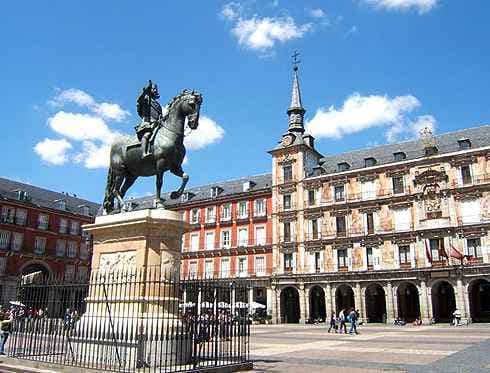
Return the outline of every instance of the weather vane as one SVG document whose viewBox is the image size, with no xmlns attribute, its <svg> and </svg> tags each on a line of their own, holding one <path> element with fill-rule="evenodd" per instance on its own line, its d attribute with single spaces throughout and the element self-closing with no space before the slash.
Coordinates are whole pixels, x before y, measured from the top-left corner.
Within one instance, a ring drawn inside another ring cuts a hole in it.
<svg viewBox="0 0 490 373">
<path fill-rule="evenodd" d="M 298 58 L 300 54 L 299 54 L 297 50 L 295 50 L 292 56 L 293 62 L 293 68 L 296 72 L 298 69 L 298 65 L 301 61 Z"/>
</svg>

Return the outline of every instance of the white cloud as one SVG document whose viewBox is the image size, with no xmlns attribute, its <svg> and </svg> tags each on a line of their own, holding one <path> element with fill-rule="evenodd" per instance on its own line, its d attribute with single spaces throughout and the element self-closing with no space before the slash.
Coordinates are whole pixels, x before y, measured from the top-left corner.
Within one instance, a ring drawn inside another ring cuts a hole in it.
<svg viewBox="0 0 490 373">
<path fill-rule="evenodd" d="M 311 17 L 316 18 L 322 18 L 326 16 L 325 12 L 320 8 L 314 8 L 316 9 L 311 9 L 310 12 Z"/>
<path fill-rule="evenodd" d="M 242 8 L 241 4 L 240 4 L 236 2 L 231 2 L 224 5 L 221 11 L 221 16 L 226 19 L 232 21 L 239 17 L 239 16 L 242 12 L 243 8 Z"/>
<path fill-rule="evenodd" d="M 52 117 L 48 119 L 48 125 L 57 133 L 71 139 L 79 141 L 88 140 L 101 140 L 105 142 L 111 142 L 114 138 L 114 132 L 111 131 L 106 123 L 102 118 L 88 114 L 72 113 L 61 111 L 59 111 Z"/>
<path fill-rule="evenodd" d="M 42 160 L 51 164 L 56 165 L 62 165 L 68 161 L 67 151 L 73 147 L 67 140 L 63 139 L 55 140 L 46 138 L 42 141 L 37 143 L 34 148 L 35 152 L 40 156 Z"/>
<path fill-rule="evenodd" d="M 99 168 L 105 168 L 109 167 L 110 151 L 111 144 L 107 143 L 103 143 L 98 146 L 95 142 L 89 141 L 84 141 L 82 145 L 83 147 L 83 152 L 78 154 L 80 161 L 83 161 L 85 167 L 90 169 Z"/>
<path fill-rule="evenodd" d="M 404 122 L 400 122 L 395 124 L 386 131 L 386 138 L 388 142 L 392 142 L 397 141 L 400 137 L 405 138 L 416 138 L 420 137 L 420 131 L 425 128 L 429 128 L 434 134 L 436 128 L 437 122 L 435 118 L 431 115 L 422 115 L 413 120 L 407 120 Z"/>
<path fill-rule="evenodd" d="M 390 10 L 398 10 L 405 11 L 411 9 L 417 10 L 419 14 L 423 14 L 428 12 L 437 6 L 439 0 L 363 0 L 367 3 L 379 8 Z"/>
<path fill-rule="evenodd" d="M 198 150 L 203 148 L 207 146 L 220 141 L 223 137 L 225 132 L 223 128 L 218 125 L 214 120 L 205 116 L 201 116 L 199 120 L 199 125 L 197 129 L 193 131 L 187 136 L 184 139 L 184 144 L 187 149 L 192 150 Z"/>
<path fill-rule="evenodd" d="M 413 137 L 417 129 L 426 124 L 431 123 L 435 124 L 435 118 L 427 115 L 418 117 L 414 122 L 410 120 L 407 115 L 422 105 L 416 97 L 411 95 L 399 96 L 392 98 L 378 95 L 362 96 L 358 93 L 355 93 L 346 99 L 341 108 L 337 109 L 332 106 L 328 108 L 322 108 L 318 109 L 313 118 L 307 122 L 306 127 L 308 132 L 319 138 L 334 138 L 339 139 L 346 135 L 356 133 L 372 127 L 387 127 L 386 136 L 388 141 L 395 141 L 400 135 L 405 134 Z"/>
<path fill-rule="evenodd" d="M 285 42 L 294 39 L 303 37 L 303 35 L 312 29 L 312 25 L 308 23 L 301 25 L 297 25 L 292 17 L 277 18 L 269 17 L 261 17 L 255 16 L 248 19 L 239 18 L 232 30 L 232 34 L 237 38 L 239 44 L 253 50 L 266 50 L 274 47 L 276 42 Z"/>
<path fill-rule="evenodd" d="M 118 104 L 105 102 L 97 103 L 91 95 L 81 90 L 72 88 L 72 89 L 63 90 L 48 103 L 54 106 L 61 107 L 68 103 L 72 103 L 82 107 L 85 107 L 94 113 L 106 119 L 119 122 L 130 116 L 129 112 L 121 108 Z"/>
</svg>

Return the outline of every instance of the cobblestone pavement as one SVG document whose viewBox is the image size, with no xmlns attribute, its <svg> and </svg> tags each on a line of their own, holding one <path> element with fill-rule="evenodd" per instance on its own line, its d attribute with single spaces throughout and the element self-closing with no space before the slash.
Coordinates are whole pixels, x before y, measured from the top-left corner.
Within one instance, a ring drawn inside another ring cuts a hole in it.
<svg viewBox="0 0 490 373">
<path fill-rule="evenodd" d="M 453 327 L 436 325 L 415 327 L 411 326 L 400 327 L 379 325 L 371 325 L 359 328 L 360 335 L 328 334 L 325 325 L 271 325 L 251 326 L 251 357 L 254 362 L 254 372 L 288 372 L 311 373 L 322 372 L 345 373 L 406 372 L 422 373 L 437 372 L 452 373 L 469 373 L 490 372 L 490 324 L 474 324 L 469 326 Z"/>
</svg>

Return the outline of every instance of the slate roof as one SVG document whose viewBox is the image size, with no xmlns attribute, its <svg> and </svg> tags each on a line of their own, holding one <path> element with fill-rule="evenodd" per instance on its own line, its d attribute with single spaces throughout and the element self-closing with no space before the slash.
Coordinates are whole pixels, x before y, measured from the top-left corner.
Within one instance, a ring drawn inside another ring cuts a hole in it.
<svg viewBox="0 0 490 373">
<path fill-rule="evenodd" d="M 100 205 L 96 203 L 70 195 L 45 189 L 35 186 L 3 178 L 0 178 L 0 200 L 3 199 L 18 200 L 18 196 L 16 191 L 23 191 L 27 193 L 28 201 L 21 201 L 36 206 L 68 212 L 75 214 L 82 215 L 82 211 L 81 206 L 88 206 L 89 210 L 90 216 L 95 217 Z M 64 210 L 60 208 L 58 201 L 64 199 L 66 208 Z"/>
<path fill-rule="evenodd" d="M 338 163 L 347 162 L 350 166 L 350 170 L 357 169 L 361 169 L 365 167 L 364 159 L 373 157 L 377 160 L 376 166 L 395 162 L 393 154 L 397 152 L 404 152 L 406 155 L 406 160 L 410 160 L 425 157 L 424 143 L 420 140 L 413 140 L 397 143 L 384 145 L 342 153 L 324 157 L 320 160 L 322 171 L 327 174 L 338 172 L 337 167 Z M 465 129 L 434 136 L 439 155 L 460 150 L 458 140 L 465 139 L 469 139 L 471 143 L 471 148 L 478 148 L 490 145 L 490 125 L 484 125 L 484 126 Z"/>
<path fill-rule="evenodd" d="M 271 189 L 272 179 L 271 173 L 244 177 L 227 181 L 218 182 L 189 188 L 184 191 L 194 194 L 186 203 L 193 203 L 211 199 L 211 187 L 219 187 L 223 189 L 216 198 L 222 198 L 228 196 L 237 196 L 242 193 L 245 195 L 251 193 L 249 192 Z M 134 208 L 138 210 L 153 207 L 154 200 L 153 196 L 132 199 L 128 202 L 135 203 Z M 170 199 L 170 193 L 164 193 L 161 197 L 165 199 L 165 206 L 169 208 L 174 208 L 183 203 L 180 198 L 178 199 Z M 248 181 L 252 181 L 255 185 L 247 192 L 243 192 L 243 183 Z"/>
</svg>

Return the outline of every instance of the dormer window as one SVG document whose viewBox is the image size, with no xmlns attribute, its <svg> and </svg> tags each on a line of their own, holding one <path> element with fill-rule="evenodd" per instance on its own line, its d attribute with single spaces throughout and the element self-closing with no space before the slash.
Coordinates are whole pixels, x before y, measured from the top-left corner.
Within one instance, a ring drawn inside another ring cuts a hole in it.
<svg viewBox="0 0 490 373">
<path fill-rule="evenodd" d="M 432 156 L 438 153 L 438 149 L 437 146 L 429 146 L 425 148 L 425 155 L 428 156 Z"/>
<path fill-rule="evenodd" d="M 14 191 L 16 194 L 17 200 L 22 201 L 28 201 L 29 199 L 28 193 L 26 191 L 22 190 L 16 190 Z"/>
<path fill-rule="evenodd" d="M 255 186 L 255 183 L 251 181 L 247 181 L 242 184 L 242 191 L 245 192 L 249 191 L 251 189 Z"/>
<path fill-rule="evenodd" d="M 79 206 L 82 214 L 86 216 L 90 216 L 90 210 L 89 206 L 83 205 L 81 206 Z"/>
<path fill-rule="evenodd" d="M 369 157 L 370 158 L 366 158 L 364 159 L 365 165 L 365 167 L 371 167 L 375 166 L 377 162 L 375 158 Z"/>
<path fill-rule="evenodd" d="M 470 140 L 465 138 L 466 139 L 462 139 L 458 140 L 459 149 L 462 150 L 463 150 L 471 148 L 471 142 Z"/>
<path fill-rule="evenodd" d="M 211 198 L 215 198 L 219 196 L 218 195 L 224 190 L 221 187 L 215 186 L 211 188 Z"/>
<path fill-rule="evenodd" d="M 189 192 L 184 192 L 181 197 L 181 202 L 184 202 L 182 203 L 189 201 L 194 195 L 193 193 Z"/>
<path fill-rule="evenodd" d="M 406 154 L 403 152 L 397 152 L 393 153 L 394 160 L 397 161 L 402 161 L 406 159 Z"/>
<path fill-rule="evenodd" d="M 62 210 L 66 210 L 66 201 L 62 199 L 58 200 L 53 201 L 56 203 L 57 208 L 58 208 Z"/>
<path fill-rule="evenodd" d="M 338 172 L 341 172 L 346 171 L 350 169 L 350 167 L 349 163 L 345 162 L 342 162 L 337 164 L 337 168 Z"/>
</svg>

